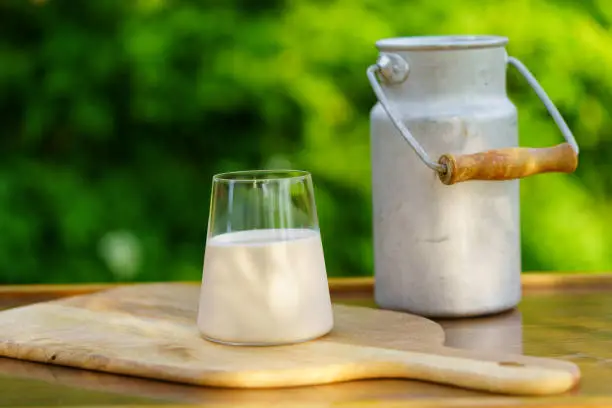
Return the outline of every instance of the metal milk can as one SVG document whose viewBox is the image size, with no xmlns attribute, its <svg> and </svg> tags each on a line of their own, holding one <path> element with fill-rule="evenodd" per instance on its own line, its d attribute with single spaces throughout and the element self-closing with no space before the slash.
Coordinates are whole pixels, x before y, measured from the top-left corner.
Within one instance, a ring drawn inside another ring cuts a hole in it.
<svg viewBox="0 0 612 408">
<path fill-rule="evenodd" d="M 538 82 L 521 62 L 506 53 L 507 38 L 495 36 L 434 36 L 383 39 L 376 43 L 379 53 L 378 62 L 368 68 L 367 75 L 378 100 L 371 112 L 371 142 L 375 284 L 375 299 L 380 308 L 401 310 L 431 317 L 462 317 L 496 313 L 515 307 L 521 299 L 521 268 L 519 194 L 519 178 L 546 172 L 573 172 L 577 166 L 578 147 L 569 128 Z M 506 71 L 508 63 L 518 69 L 538 95 L 561 130 L 567 142 L 547 148 L 518 148 L 517 110 L 506 94 Z"/>
</svg>

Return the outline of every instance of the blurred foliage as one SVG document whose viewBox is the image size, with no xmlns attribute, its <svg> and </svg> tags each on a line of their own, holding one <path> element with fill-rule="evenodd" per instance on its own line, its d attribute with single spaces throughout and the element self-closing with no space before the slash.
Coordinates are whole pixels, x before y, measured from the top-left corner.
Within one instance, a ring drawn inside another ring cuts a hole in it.
<svg viewBox="0 0 612 408">
<path fill-rule="evenodd" d="M 296 168 L 312 171 L 329 275 L 370 275 L 372 266 L 370 177 L 368 116 L 375 99 L 365 76 L 365 68 L 376 59 L 375 40 L 392 36 L 471 33 L 507 35 L 509 53 L 521 59 L 536 75 L 567 120 L 582 147 L 579 168 L 575 175 L 542 175 L 522 181 L 523 269 L 583 271 L 612 269 L 610 200 L 612 180 L 608 158 L 612 152 L 610 108 L 612 101 L 611 4 L 606 0 L 571 1 L 517 0 L 512 1 L 342 0 L 241 0 L 209 1 L 135 0 L 129 1 L 5 0 L 0 5 L 0 280 L 5 283 L 199 279 L 208 217 L 211 177 L 216 172 L 257 168 Z M 542 104 L 515 70 L 508 69 L 509 95 L 518 106 L 522 145 L 543 146 L 561 142 L 561 136 Z"/>
</svg>

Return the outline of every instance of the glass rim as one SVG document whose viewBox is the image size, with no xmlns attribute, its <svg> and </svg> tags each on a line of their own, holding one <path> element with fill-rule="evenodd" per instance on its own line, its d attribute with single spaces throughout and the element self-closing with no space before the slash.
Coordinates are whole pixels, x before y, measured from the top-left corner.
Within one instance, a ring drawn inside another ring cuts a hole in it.
<svg viewBox="0 0 612 408">
<path fill-rule="evenodd" d="M 243 170 L 226 172 L 215 174 L 213 177 L 213 182 L 247 183 L 257 181 L 269 181 L 292 180 L 303 180 L 311 177 L 310 172 L 302 170 L 286 169 L 268 170 Z"/>
</svg>

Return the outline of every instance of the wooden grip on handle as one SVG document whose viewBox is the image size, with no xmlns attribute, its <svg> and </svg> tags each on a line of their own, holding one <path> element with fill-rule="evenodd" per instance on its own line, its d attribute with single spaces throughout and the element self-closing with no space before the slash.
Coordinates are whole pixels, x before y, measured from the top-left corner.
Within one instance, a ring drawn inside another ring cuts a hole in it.
<svg viewBox="0 0 612 408">
<path fill-rule="evenodd" d="M 443 173 L 439 173 L 440 180 L 445 184 L 450 185 L 469 180 L 508 180 L 520 178 L 541 173 L 554 172 L 573 173 L 577 167 L 578 157 L 573 148 L 567 142 L 552 147 L 544 148 L 510 148 L 498 149 L 472 154 L 455 156 L 447 154 L 441 156 L 439 163 L 444 165 L 448 169 Z"/>
</svg>

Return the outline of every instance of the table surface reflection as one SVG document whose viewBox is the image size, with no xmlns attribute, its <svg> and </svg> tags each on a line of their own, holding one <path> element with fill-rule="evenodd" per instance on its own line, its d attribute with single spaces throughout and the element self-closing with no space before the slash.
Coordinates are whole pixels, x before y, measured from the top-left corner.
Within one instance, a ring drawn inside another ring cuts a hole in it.
<svg viewBox="0 0 612 408">
<path fill-rule="evenodd" d="M 577 388 L 561 396 L 530 398 L 501 396 L 416 381 L 398 380 L 367 380 L 320 386 L 270 390 L 226 390 L 174 384 L 0 358 L 0 406 L 176 406 L 196 404 L 207 406 L 312 406 L 401 407 L 409 401 L 411 406 L 507 406 L 612 405 L 612 274 L 594 275 L 562 275 L 528 274 L 523 279 L 524 296 L 518 308 L 509 312 L 486 318 L 439 321 L 445 329 L 448 346 L 471 349 L 500 351 L 571 360 L 580 366 L 583 379 Z M 0 309 L 103 289 L 109 285 L 35 285 L 31 286 L 7 286 L 0 288 Z M 375 307 L 372 297 L 372 279 L 331 279 L 330 286 L 334 302 Z"/>
</svg>

